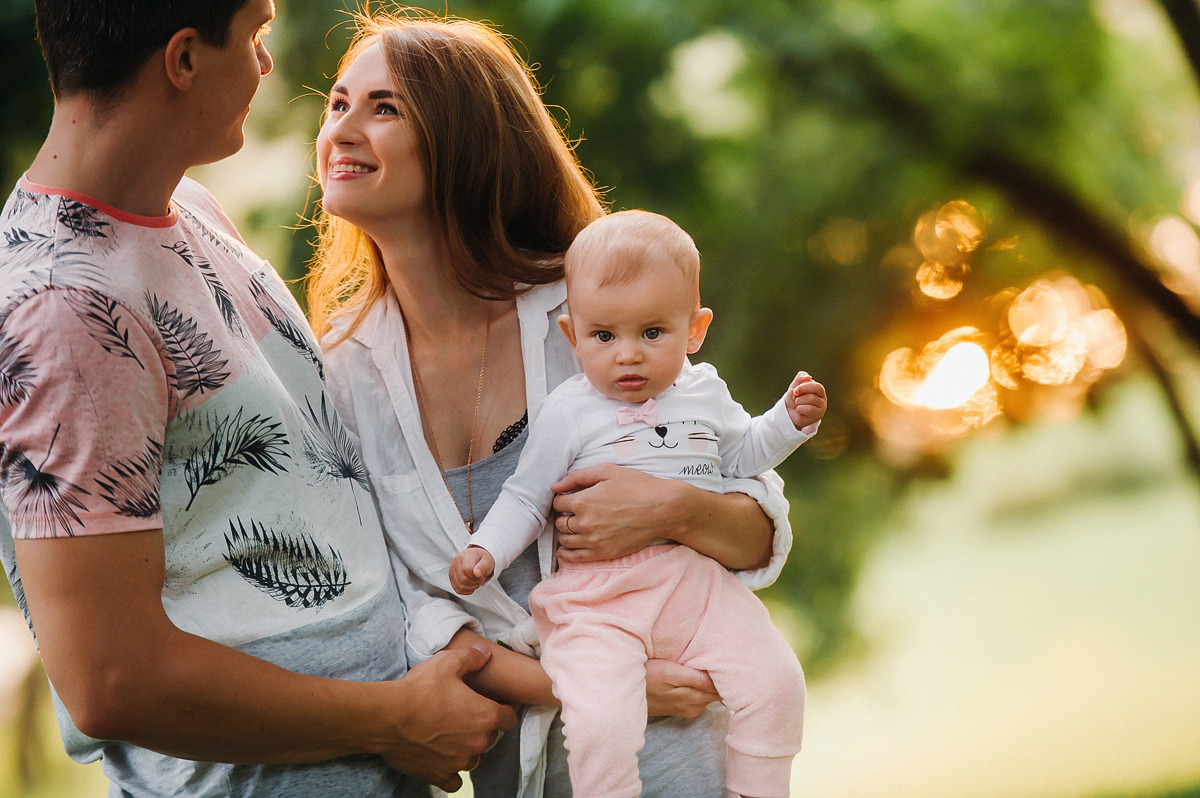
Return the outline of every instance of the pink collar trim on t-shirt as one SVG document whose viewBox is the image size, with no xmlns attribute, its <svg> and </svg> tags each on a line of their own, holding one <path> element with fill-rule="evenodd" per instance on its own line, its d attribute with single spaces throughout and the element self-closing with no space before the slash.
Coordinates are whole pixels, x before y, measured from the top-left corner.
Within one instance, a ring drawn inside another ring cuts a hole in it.
<svg viewBox="0 0 1200 798">
<path fill-rule="evenodd" d="M 121 210 L 82 193 L 60 188 L 40 186 L 31 181 L 23 174 L 19 181 L 19 186 L 29 192 L 62 197 L 79 202 L 94 208 L 119 221 L 138 226 L 152 228 L 167 228 L 173 226 L 178 220 L 173 200 L 167 215 L 154 217 L 138 215 Z"/>
</svg>

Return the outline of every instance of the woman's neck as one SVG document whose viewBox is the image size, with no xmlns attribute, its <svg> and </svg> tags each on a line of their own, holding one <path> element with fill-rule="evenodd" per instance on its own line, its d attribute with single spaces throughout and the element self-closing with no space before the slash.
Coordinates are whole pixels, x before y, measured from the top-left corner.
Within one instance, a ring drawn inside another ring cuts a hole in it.
<svg viewBox="0 0 1200 798">
<path fill-rule="evenodd" d="M 436 340 L 444 345 L 461 337 L 473 339 L 487 322 L 495 303 L 470 294 L 461 287 L 454 275 L 446 247 L 429 235 L 404 237 L 382 242 L 377 241 L 388 280 L 404 313 L 409 332 L 418 346 Z"/>
</svg>

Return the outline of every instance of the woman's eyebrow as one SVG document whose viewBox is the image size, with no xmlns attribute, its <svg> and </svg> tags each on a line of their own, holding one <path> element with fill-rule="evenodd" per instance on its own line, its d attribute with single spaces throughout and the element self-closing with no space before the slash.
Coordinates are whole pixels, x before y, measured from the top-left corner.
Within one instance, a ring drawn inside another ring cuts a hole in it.
<svg viewBox="0 0 1200 798">
<path fill-rule="evenodd" d="M 369 100 L 390 99 L 396 99 L 400 96 L 397 92 L 387 89 L 382 89 L 369 92 L 367 96 Z M 348 91 L 343 85 L 339 84 L 332 87 L 330 94 L 350 95 Z"/>
</svg>

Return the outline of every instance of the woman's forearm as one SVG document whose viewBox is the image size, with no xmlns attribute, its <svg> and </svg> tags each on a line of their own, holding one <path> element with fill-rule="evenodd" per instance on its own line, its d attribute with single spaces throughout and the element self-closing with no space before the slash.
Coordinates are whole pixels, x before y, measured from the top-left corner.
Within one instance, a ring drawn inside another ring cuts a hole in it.
<svg viewBox="0 0 1200 798">
<path fill-rule="evenodd" d="M 774 525 L 757 501 L 743 493 L 718 494 L 695 487 L 683 482 L 677 482 L 680 495 L 674 500 L 680 519 L 673 539 L 733 570 L 754 570 L 767 566 L 773 552 Z"/>
<path fill-rule="evenodd" d="M 468 648 L 473 644 L 484 643 L 490 650 L 492 655 L 487 665 L 464 679 L 467 684 L 481 694 L 498 702 L 514 704 L 529 704 L 558 707 L 559 703 L 553 694 L 550 680 L 537 660 L 511 650 L 464 627 L 457 632 L 447 645 L 446 649 Z"/>
</svg>

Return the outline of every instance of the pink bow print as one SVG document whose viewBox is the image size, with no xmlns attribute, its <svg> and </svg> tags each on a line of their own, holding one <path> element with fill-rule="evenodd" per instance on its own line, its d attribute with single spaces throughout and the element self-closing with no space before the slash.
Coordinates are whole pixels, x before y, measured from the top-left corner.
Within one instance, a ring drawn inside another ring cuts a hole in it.
<svg viewBox="0 0 1200 798">
<path fill-rule="evenodd" d="M 647 400 L 637 407 L 622 406 L 617 409 L 616 416 L 619 425 L 626 425 L 641 422 L 654 427 L 657 423 L 657 406 L 655 400 L 652 398 Z"/>
</svg>

